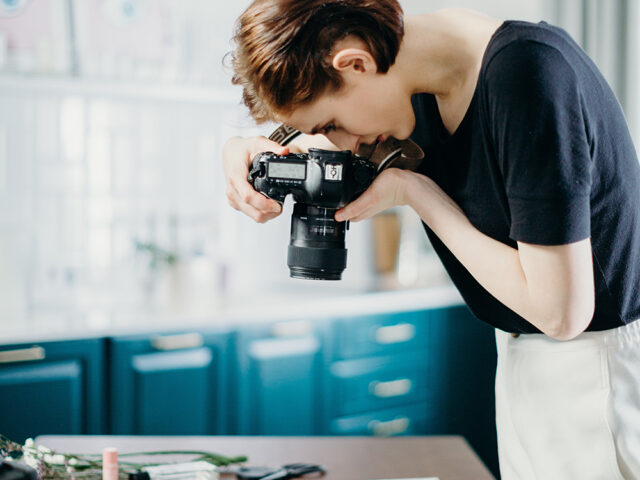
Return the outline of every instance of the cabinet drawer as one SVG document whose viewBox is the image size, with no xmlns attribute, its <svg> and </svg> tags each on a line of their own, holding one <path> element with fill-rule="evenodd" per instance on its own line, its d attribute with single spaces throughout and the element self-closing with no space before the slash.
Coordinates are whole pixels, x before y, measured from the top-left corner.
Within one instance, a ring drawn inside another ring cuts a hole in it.
<svg viewBox="0 0 640 480">
<path fill-rule="evenodd" d="M 364 359 L 337 361 L 331 365 L 331 376 L 333 384 L 332 410 L 338 416 L 354 414 L 359 412 L 383 409 L 424 401 L 428 397 L 429 367 L 426 355 L 423 350 L 411 354 L 405 354 L 388 357 L 372 357 Z"/>
<path fill-rule="evenodd" d="M 330 424 L 330 434 L 337 435 L 362 435 L 385 436 L 416 435 L 426 433 L 428 426 L 428 410 L 425 402 L 415 405 L 392 409 L 378 411 L 360 415 L 342 417 L 334 419 Z"/>
<path fill-rule="evenodd" d="M 426 346 L 428 340 L 429 320 L 431 313 L 427 311 L 409 312 L 364 316 L 341 319 L 335 323 L 335 334 L 336 358 L 342 359 L 353 358 L 371 355 L 381 355 L 405 352 L 409 350 L 417 350 Z"/>
</svg>

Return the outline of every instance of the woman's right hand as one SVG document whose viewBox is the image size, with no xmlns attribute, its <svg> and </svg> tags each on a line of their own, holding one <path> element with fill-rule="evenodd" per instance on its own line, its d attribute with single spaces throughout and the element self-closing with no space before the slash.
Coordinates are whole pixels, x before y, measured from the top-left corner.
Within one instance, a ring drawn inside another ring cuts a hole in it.
<svg viewBox="0 0 640 480">
<path fill-rule="evenodd" d="M 223 168 L 227 186 L 226 194 L 229 204 L 234 208 L 243 212 L 259 223 L 263 223 L 276 217 L 281 213 L 283 207 L 277 202 L 256 191 L 247 179 L 250 166 L 254 157 L 260 153 L 269 151 L 281 155 L 289 154 L 289 147 L 284 147 L 264 136 L 247 138 L 237 137 L 230 138 L 223 147 Z"/>
</svg>

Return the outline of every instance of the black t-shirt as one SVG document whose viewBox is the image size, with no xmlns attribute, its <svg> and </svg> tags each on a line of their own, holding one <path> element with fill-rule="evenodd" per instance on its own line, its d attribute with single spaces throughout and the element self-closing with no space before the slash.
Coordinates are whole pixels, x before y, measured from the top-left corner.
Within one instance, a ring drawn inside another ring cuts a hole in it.
<svg viewBox="0 0 640 480">
<path fill-rule="evenodd" d="M 429 94 L 414 94 L 412 101 L 417 123 L 412 137 L 427 153 L 419 172 L 432 178 L 462 209 L 473 225 L 483 233 L 516 249 L 517 241 L 541 245 L 568 244 L 591 237 L 593 256 L 596 300 L 595 313 L 588 330 L 604 330 L 614 328 L 640 318 L 640 167 L 622 110 L 612 91 L 594 64 L 564 30 L 547 24 L 507 21 L 494 34 L 485 52 L 477 85 L 470 106 L 457 130 L 451 136 L 444 128 L 434 96 Z M 507 332 L 535 333 L 540 331 L 497 300 L 480 285 L 425 224 L 427 233 L 450 276 L 476 317 Z"/>
</svg>

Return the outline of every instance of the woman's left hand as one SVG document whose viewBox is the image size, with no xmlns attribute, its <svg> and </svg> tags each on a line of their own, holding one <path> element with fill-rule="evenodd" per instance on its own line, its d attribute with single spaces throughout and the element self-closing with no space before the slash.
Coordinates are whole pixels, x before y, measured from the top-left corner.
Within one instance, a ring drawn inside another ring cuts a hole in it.
<svg viewBox="0 0 640 480">
<path fill-rule="evenodd" d="M 380 173 L 369 187 L 356 199 L 341 209 L 336 212 L 335 217 L 336 221 L 342 221 L 349 220 L 354 222 L 367 219 L 382 211 L 395 206 L 405 205 L 407 201 L 405 197 L 405 180 L 412 172 L 395 168 L 389 168 Z"/>
</svg>

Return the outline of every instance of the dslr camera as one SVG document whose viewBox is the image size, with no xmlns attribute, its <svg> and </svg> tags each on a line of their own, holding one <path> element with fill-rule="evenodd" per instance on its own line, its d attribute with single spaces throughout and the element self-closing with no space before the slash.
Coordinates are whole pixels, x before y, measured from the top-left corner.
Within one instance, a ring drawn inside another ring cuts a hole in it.
<svg viewBox="0 0 640 480">
<path fill-rule="evenodd" d="M 351 151 L 330 151 L 311 148 L 308 154 L 291 154 L 280 156 L 271 152 L 260 153 L 254 158 L 248 178 L 255 190 L 281 203 L 291 194 L 295 202 L 291 220 L 291 230 L 287 261 L 291 277 L 307 279 L 340 280 L 346 265 L 347 251 L 345 247 L 345 238 L 348 222 L 337 222 L 334 218 L 335 212 L 359 196 L 373 181 L 377 173 L 377 166 L 368 160 L 352 155 Z"/>
</svg>

